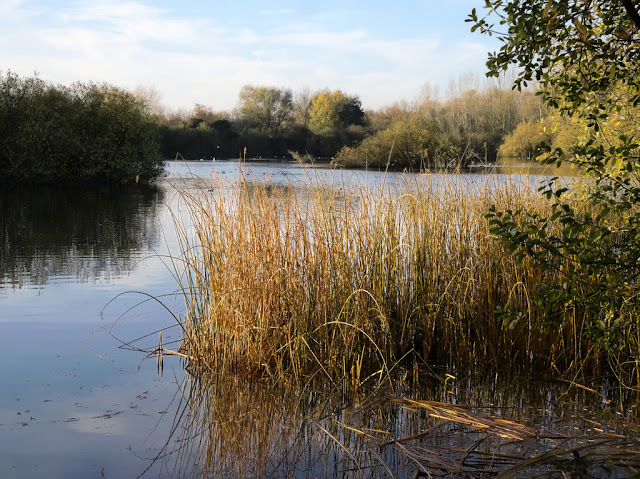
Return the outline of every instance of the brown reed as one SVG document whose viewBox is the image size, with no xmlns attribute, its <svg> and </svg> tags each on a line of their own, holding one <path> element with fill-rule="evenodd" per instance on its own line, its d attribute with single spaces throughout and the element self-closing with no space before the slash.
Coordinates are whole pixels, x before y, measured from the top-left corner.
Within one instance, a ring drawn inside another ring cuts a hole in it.
<svg viewBox="0 0 640 479">
<path fill-rule="evenodd" d="M 416 369 L 425 362 L 464 367 L 478 374 L 501 367 L 566 369 L 598 361 L 581 333 L 580 316 L 570 310 L 558 331 L 541 331 L 542 314 L 531 305 L 531 294 L 556 271 L 544 272 L 526 260 L 519 262 L 490 235 L 486 213 L 492 203 L 500 210 L 524 208 L 530 211 L 542 211 L 549 207 L 529 181 L 500 182 L 491 175 L 475 184 L 458 175 L 413 175 L 392 184 L 375 185 L 324 183 L 309 177 L 308 184 L 282 186 L 245 179 L 230 185 L 215 177 L 211 189 L 180 191 L 185 214 L 174 211 L 179 234 L 180 254 L 175 264 L 188 310 L 181 319 L 183 335 L 180 353 L 188 357 L 190 371 L 247 372 L 288 382 L 303 381 L 320 373 L 338 386 L 353 390 L 366 383 L 383 381 L 400 361 L 413 362 Z M 515 311 L 524 312 L 519 322 L 505 324 L 495 309 L 508 304 Z"/>
</svg>

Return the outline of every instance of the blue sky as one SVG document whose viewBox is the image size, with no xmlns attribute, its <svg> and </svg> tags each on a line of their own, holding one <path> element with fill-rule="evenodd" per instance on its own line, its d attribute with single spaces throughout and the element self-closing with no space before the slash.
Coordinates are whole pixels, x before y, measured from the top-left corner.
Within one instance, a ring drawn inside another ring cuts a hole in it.
<svg viewBox="0 0 640 479">
<path fill-rule="evenodd" d="M 500 47 L 495 39 L 470 33 L 470 24 L 463 22 L 473 7 L 480 9 L 483 0 L 337 1 L 300 0 L 260 2 L 252 0 L 176 1 L 122 0 L 46 1 L 0 0 L 0 70 L 30 76 L 36 71 L 41 78 L 56 83 L 67 84 L 77 81 L 105 82 L 128 89 L 140 86 L 152 87 L 160 93 L 162 103 L 173 109 L 191 109 L 196 102 L 218 110 L 230 110 L 236 105 L 240 88 L 244 85 L 287 87 L 295 92 L 304 87 L 314 90 L 325 88 L 338 89 L 360 96 L 364 107 L 375 109 L 397 101 L 417 99 L 425 83 L 444 91 L 449 82 L 469 72 L 483 76 L 487 52 Z"/>
</svg>

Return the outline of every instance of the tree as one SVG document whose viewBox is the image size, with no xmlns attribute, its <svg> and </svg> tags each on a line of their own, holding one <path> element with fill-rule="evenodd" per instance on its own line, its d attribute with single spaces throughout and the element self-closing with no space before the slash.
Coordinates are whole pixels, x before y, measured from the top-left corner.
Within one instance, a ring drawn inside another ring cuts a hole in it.
<svg viewBox="0 0 640 479">
<path fill-rule="evenodd" d="M 489 215 L 493 230 L 520 259 L 526 255 L 534 258 L 542 269 L 561 268 L 562 280 L 545 286 L 536 301 L 547 313 L 548 328 L 555 328 L 568 313 L 581 318 L 587 335 L 605 350 L 616 354 L 638 355 L 640 344 L 631 338 L 640 332 L 640 302 L 637 291 L 640 287 L 640 201 L 638 126 L 636 121 L 640 99 L 640 15 L 632 0 L 537 0 L 523 1 L 485 0 L 487 15 L 481 18 L 474 9 L 469 19 L 473 24 L 472 30 L 499 37 L 502 42 L 501 50 L 490 55 L 487 63 L 489 76 L 496 76 L 513 65 L 521 71 L 513 86 L 521 89 L 533 80 L 539 82 L 541 96 L 546 104 L 579 125 L 582 133 L 570 152 L 547 145 L 540 150 L 546 163 L 558 165 L 568 161 L 580 167 L 587 176 L 577 190 L 569 191 L 560 179 L 554 177 L 539 189 L 551 202 L 550 215 L 538 216 L 523 211 L 497 211 L 494 207 Z"/>
<path fill-rule="evenodd" d="M 312 97 L 312 93 L 308 86 L 304 86 L 300 91 L 296 93 L 293 103 L 293 117 L 298 124 L 304 128 L 307 128 L 309 123 L 309 113 Z"/>
<path fill-rule="evenodd" d="M 159 118 L 166 116 L 166 110 L 162 102 L 162 94 L 158 90 L 151 86 L 137 85 L 131 93 L 139 101 L 144 103 L 151 114 Z"/>
<path fill-rule="evenodd" d="M 338 90 L 332 92 L 328 90 L 323 90 L 314 95 L 311 101 L 311 105 L 309 109 L 309 128 L 315 133 L 319 133 L 327 130 L 331 130 L 336 128 L 338 124 L 337 107 L 339 102 L 346 98 L 345 94 Z"/>
<path fill-rule="evenodd" d="M 521 121 L 536 121 L 540 118 L 531 118 L 527 108 L 523 108 L 527 103 L 527 99 L 534 94 L 528 91 L 514 91 L 503 87 L 496 81 L 487 82 L 484 86 L 467 76 L 462 78 L 457 84 L 452 82 L 449 89 L 451 96 L 436 113 L 443 132 L 463 147 L 463 163 L 470 160 L 491 161 L 496 159 L 498 147 L 506 135 L 512 133 Z M 428 114 L 429 107 L 422 110 L 424 114 Z"/>
<path fill-rule="evenodd" d="M 238 121 L 244 124 L 247 130 L 252 130 L 263 134 L 267 134 L 273 137 L 277 137 L 281 132 L 281 128 L 291 115 L 293 109 L 292 94 L 291 90 L 271 87 L 256 87 L 249 85 L 245 85 L 241 90 L 239 95 L 240 103 L 238 110 Z"/>
<path fill-rule="evenodd" d="M 309 110 L 309 127 L 315 133 L 321 133 L 339 129 L 344 129 L 353 125 L 364 126 L 364 113 L 362 109 L 360 99 L 355 96 L 350 96 L 339 90 L 332 91 L 324 90 L 313 96 Z"/>
<path fill-rule="evenodd" d="M 336 111 L 339 124 L 345 127 L 352 126 L 364 126 L 365 124 L 364 118 L 365 118 L 364 112 L 362 109 L 360 98 L 347 96 L 344 100 L 338 103 L 336 107 Z"/>
<path fill-rule="evenodd" d="M 215 111 L 210 107 L 200 104 L 196 103 L 191 113 L 191 118 L 202 120 L 211 125 L 220 120 L 228 120 L 229 115 L 225 112 L 219 111 Z"/>
</svg>

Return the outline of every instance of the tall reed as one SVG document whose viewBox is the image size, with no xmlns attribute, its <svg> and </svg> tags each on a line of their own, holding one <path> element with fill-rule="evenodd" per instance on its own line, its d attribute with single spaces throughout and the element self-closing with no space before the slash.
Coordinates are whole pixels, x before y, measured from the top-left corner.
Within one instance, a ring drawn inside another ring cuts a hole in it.
<svg viewBox="0 0 640 479">
<path fill-rule="evenodd" d="M 520 263 L 490 236 L 485 215 L 491 203 L 503 208 L 540 210 L 548 207 L 528 182 L 500 183 L 492 176 L 473 184 L 460 176 L 418 175 L 385 185 L 326 184 L 311 178 L 305 187 L 283 186 L 243 179 L 233 186 L 215 178 L 213 190 L 181 191 L 187 218 L 174 211 L 179 229 L 180 255 L 175 264 L 188 309 L 182 319 L 183 341 L 180 352 L 189 358 L 190 370 L 242 371 L 269 376 L 289 382 L 319 374 L 338 384 L 356 388 L 369 380 L 381 381 L 401 360 L 418 368 L 424 362 L 467 367 L 478 373 L 501 367 L 570 367 L 574 360 L 585 361 L 589 356 L 580 328 L 578 315 L 568 314 L 565 323 L 556 331 L 544 332 L 538 327 L 542 319 L 531 303 L 532 292 L 555 272 L 544 272 L 525 261 Z M 515 311 L 523 312 L 518 322 L 505 321 L 495 310 L 507 304 Z"/>
</svg>

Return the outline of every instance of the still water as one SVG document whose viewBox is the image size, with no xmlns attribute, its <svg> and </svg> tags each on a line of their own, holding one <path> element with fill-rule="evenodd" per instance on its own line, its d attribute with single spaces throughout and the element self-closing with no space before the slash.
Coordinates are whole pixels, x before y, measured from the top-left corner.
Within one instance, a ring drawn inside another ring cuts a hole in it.
<svg viewBox="0 0 640 479">
<path fill-rule="evenodd" d="M 165 358 L 163 375 L 158 374 L 156 361 L 144 352 L 154 348 L 158 335 L 144 336 L 176 324 L 172 315 L 182 311 L 181 299 L 175 295 L 176 281 L 168 255 L 178 249 L 170 210 L 178 211 L 180 199 L 174 188 L 212 188 L 211 173 L 232 182 L 243 176 L 294 186 L 306 184 L 310 178 L 327 181 L 375 183 L 396 181 L 398 173 L 339 172 L 328 169 L 307 170 L 297 164 L 270 162 L 167 163 L 167 177 L 155 188 L 92 188 L 16 187 L 0 189 L 0 355 L 2 391 L 0 398 L 0 478 L 55 478 L 202 477 L 206 469 L 217 468 L 223 476 L 232 477 L 239 461 L 246 465 L 245 476 L 303 477 L 322 475 L 351 477 L 382 476 L 387 470 L 379 460 L 376 467 L 355 459 L 365 448 L 353 439 L 353 423 L 383 444 L 385 429 L 394 423 L 396 437 L 411 437 L 432 426 L 421 406 L 402 404 L 394 410 L 372 403 L 349 409 L 336 408 L 327 421 L 327 405 L 312 385 L 293 401 L 287 391 L 269 392 L 254 384 L 216 381 L 184 386 L 184 369 L 177 359 Z M 492 381 L 482 390 L 448 380 L 428 399 L 495 407 L 494 416 L 510 410 L 509 417 L 540 416 L 542 422 L 551 420 L 540 411 L 556 410 L 558 396 L 563 403 L 584 404 L 586 392 L 526 383 L 499 392 Z M 396 477 L 412 477 L 418 460 L 396 448 L 386 453 L 384 463 L 393 467 Z M 449 429 L 432 436 L 434 449 L 451 442 Z M 162 334 L 165 345 L 177 340 L 178 330 L 166 329 Z M 463 181 L 483 181 L 480 175 L 467 175 Z M 197 398 L 185 413 L 185 402 L 195 394 Z M 608 403 L 599 396 L 594 400 L 604 408 Z M 315 416 L 321 404 L 324 417 Z M 347 454 L 346 441 L 353 447 Z"/>
<path fill-rule="evenodd" d="M 240 172 L 236 162 L 210 163 L 167 164 L 167 178 L 155 188 L 7 187 L 0 189 L 0 372 L 2 388 L 0 399 L 0 478 L 37 478 L 138 477 L 149 465 L 168 439 L 173 421 L 163 419 L 175 409 L 175 397 L 184 376 L 181 364 L 166 358 L 164 376 L 158 375 L 154 359 L 146 359 L 146 354 L 119 347 L 127 342 L 174 324 L 172 316 L 155 301 L 144 302 L 147 294 L 160 297 L 175 313 L 180 310 L 180 299 L 171 299 L 177 285 L 166 253 L 177 249 L 169 208 L 178 201 L 173 184 L 190 188 L 207 187 L 214 166 L 217 175 L 235 182 Z M 309 173 L 292 163 L 246 163 L 241 171 L 247 176 L 283 183 L 305 181 Z M 135 347 L 147 347 L 157 340 L 156 334 L 147 341 L 136 342 Z M 165 345 L 177 334 L 170 330 L 164 333 Z M 152 470 L 146 473 L 152 477 L 174 475 Z M 330 175 L 328 170 L 311 174 Z"/>
</svg>

